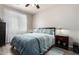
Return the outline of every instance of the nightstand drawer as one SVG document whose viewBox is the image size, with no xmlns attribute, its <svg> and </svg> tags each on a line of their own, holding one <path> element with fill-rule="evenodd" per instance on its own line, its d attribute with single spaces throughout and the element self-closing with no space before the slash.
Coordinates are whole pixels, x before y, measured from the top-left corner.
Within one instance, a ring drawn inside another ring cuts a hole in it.
<svg viewBox="0 0 79 59">
<path fill-rule="evenodd" d="M 68 37 L 60 36 L 55 36 L 56 40 L 67 41 L 68 41 L 69 38 Z"/>
<path fill-rule="evenodd" d="M 61 40 L 65 40 L 61 37 L 57 37 L 56 39 Z"/>
</svg>

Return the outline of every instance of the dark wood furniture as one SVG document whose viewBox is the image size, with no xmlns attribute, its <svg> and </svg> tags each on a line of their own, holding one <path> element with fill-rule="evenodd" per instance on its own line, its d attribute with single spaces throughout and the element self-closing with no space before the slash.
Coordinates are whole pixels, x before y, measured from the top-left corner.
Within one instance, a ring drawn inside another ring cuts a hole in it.
<svg viewBox="0 0 79 59">
<path fill-rule="evenodd" d="M 64 36 L 56 35 L 55 38 L 55 46 L 66 49 L 68 49 L 69 41 L 69 37 L 68 36 Z"/>
<path fill-rule="evenodd" d="M 79 54 L 79 43 L 75 42 L 73 42 L 73 50 L 74 52 Z"/>
<path fill-rule="evenodd" d="M 4 22 L 0 22 L 0 46 L 1 46 L 5 45 L 5 41 L 6 29 L 6 23 Z"/>
</svg>

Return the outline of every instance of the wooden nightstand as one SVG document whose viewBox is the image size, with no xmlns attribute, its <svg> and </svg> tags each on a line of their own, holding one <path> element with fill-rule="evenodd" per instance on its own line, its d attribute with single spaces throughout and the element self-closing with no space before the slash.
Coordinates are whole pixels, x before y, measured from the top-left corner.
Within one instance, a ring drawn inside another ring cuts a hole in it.
<svg viewBox="0 0 79 59">
<path fill-rule="evenodd" d="M 69 41 L 69 37 L 68 36 L 64 36 L 56 35 L 55 38 L 55 46 L 66 49 L 68 49 Z"/>
</svg>

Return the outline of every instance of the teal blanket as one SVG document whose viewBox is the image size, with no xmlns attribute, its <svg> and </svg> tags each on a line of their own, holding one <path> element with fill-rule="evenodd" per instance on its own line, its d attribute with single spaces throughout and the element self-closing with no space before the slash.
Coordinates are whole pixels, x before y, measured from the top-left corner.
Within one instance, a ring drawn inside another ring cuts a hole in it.
<svg viewBox="0 0 79 59">
<path fill-rule="evenodd" d="M 20 54 L 25 55 L 38 55 L 42 54 L 46 51 L 47 51 L 48 48 L 52 46 L 55 42 L 54 39 L 54 35 L 45 34 L 39 33 L 28 33 L 26 34 L 20 34 L 14 37 L 11 42 L 11 45 L 15 46 L 16 48 L 20 53 Z"/>
</svg>

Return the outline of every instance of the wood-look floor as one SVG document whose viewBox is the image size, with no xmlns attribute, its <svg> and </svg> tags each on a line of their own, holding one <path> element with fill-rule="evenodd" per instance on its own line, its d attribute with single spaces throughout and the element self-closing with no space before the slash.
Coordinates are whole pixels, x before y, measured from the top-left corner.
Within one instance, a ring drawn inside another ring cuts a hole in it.
<svg viewBox="0 0 79 59">
<path fill-rule="evenodd" d="M 16 50 L 12 48 L 10 44 L 6 44 L 5 46 L 0 47 L 0 55 L 19 55 L 19 52 Z"/>
<path fill-rule="evenodd" d="M 0 55 L 19 55 L 19 52 L 16 50 L 11 48 L 10 44 L 6 44 L 5 46 L 0 47 Z M 77 54 L 70 50 L 66 50 L 59 48 L 60 49 L 64 52 L 64 55 L 77 55 Z M 51 53 L 47 52 L 46 55 L 51 55 Z M 49 51 L 51 51 L 50 49 Z M 53 46 L 53 48 L 54 48 L 54 47 Z"/>
</svg>

